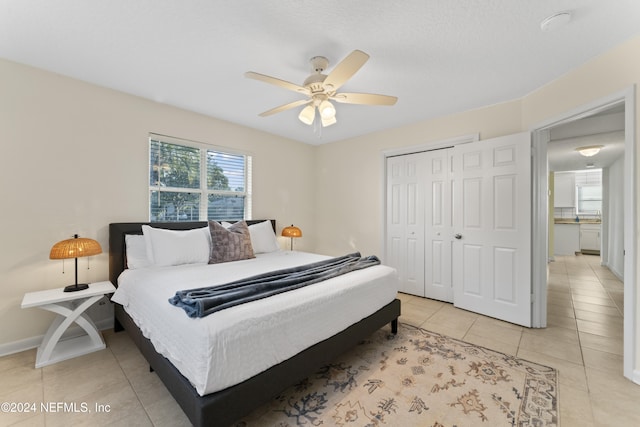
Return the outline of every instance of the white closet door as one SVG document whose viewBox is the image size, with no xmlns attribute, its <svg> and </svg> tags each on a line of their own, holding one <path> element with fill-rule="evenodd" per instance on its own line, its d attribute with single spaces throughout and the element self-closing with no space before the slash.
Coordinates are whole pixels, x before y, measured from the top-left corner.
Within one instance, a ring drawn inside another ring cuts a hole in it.
<svg viewBox="0 0 640 427">
<path fill-rule="evenodd" d="M 460 145 L 453 148 L 454 198 L 453 282 L 455 306 L 525 326 L 531 326 L 531 149 L 529 132 Z"/>
<path fill-rule="evenodd" d="M 397 269 L 399 280 L 399 288 L 401 292 L 420 296 L 424 296 L 424 213 L 423 184 L 419 182 L 420 156 L 409 155 L 387 158 L 387 219 L 386 258 L 385 263 Z"/>
<path fill-rule="evenodd" d="M 453 237 L 452 210 L 452 198 L 451 149 L 442 149 L 422 153 L 424 160 L 421 172 L 425 195 L 425 297 L 453 303 L 452 272 L 452 241 Z"/>
</svg>

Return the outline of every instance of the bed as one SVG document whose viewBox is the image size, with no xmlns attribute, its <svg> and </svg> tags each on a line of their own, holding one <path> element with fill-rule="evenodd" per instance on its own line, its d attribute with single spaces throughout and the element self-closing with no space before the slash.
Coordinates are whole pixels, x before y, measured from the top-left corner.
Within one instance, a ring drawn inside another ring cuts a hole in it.
<svg viewBox="0 0 640 427">
<path fill-rule="evenodd" d="M 390 324 L 392 333 L 397 333 L 397 319 L 400 314 L 400 301 L 391 296 L 383 285 L 386 280 L 390 289 L 395 289 L 395 279 L 386 274 L 374 279 L 376 290 L 368 293 L 374 294 L 373 301 L 367 302 L 365 294 L 354 286 L 353 295 L 364 302 L 355 310 L 345 310 L 344 306 L 349 300 L 339 295 L 332 300 L 324 297 L 323 282 L 309 287 L 317 290 L 294 291 L 239 306 L 238 313 L 242 313 L 238 330 L 246 331 L 248 325 L 277 326 L 272 329 L 276 337 L 268 339 L 277 342 L 278 336 L 297 337 L 290 328 L 308 318 L 317 320 L 323 311 L 332 313 L 322 325 L 331 323 L 334 313 L 355 312 L 344 316 L 356 316 L 356 320 L 342 319 L 346 324 L 331 325 L 317 334 L 331 334 L 326 337 L 302 337 L 300 342 L 293 341 L 285 359 L 268 362 L 271 349 L 245 350 L 240 354 L 265 353 L 267 361 L 239 361 L 257 372 L 236 369 L 212 369 L 202 381 L 193 377 L 194 373 L 185 371 L 185 367 L 199 366 L 197 362 L 183 363 L 182 356 L 175 357 L 148 329 L 149 324 L 163 323 L 160 317 L 143 319 L 127 300 L 126 306 L 115 303 L 115 329 L 127 331 L 144 356 L 193 424 L 197 426 L 213 425 L 222 426 L 228 425 L 277 396 L 281 391 L 312 373 L 386 324 Z M 208 222 L 190 222 L 186 223 L 114 223 L 109 226 L 109 245 L 110 281 L 118 286 L 119 280 L 142 277 L 143 272 L 127 270 L 126 241 L 128 235 L 141 235 L 143 225 L 172 230 L 192 230 L 207 227 Z M 309 254 L 282 251 L 271 254 L 256 255 L 256 260 L 236 261 L 221 266 L 223 270 L 216 270 L 216 275 L 224 279 L 232 264 L 249 273 L 256 266 L 269 264 L 285 266 L 316 259 Z M 215 329 L 211 324 L 228 324 L 231 320 L 230 309 L 210 316 L 208 329 Z M 175 309 L 165 322 L 171 324 L 203 319 L 189 319 L 185 313 L 175 314 L 179 307 L 171 307 L 167 301 L 166 306 Z M 300 291 L 299 298 L 312 298 L 321 297 L 311 305 L 308 300 L 298 307 L 305 315 L 296 317 L 295 305 L 299 300 L 291 296 Z M 196 266 L 188 271 L 187 276 L 198 276 L 205 266 Z M 361 281 L 372 273 L 368 272 L 361 278 L 352 272 L 348 283 Z M 257 320 L 246 323 L 247 313 L 255 310 Z M 214 366 L 222 357 L 213 352 Z M 178 340 L 176 336 L 167 338 L 169 344 Z M 246 221 L 250 226 L 264 221 Z M 270 220 L 271 228 L 275 231 L 275 220 Z M 234 374 L 218 376 L 218 371 Z M 257 328 L 258 337 L 266 332 Z M 249 378 L 233 378 L 239 374 Z M 265 345 L 252 341 L 250 345 Z M 282 302 L 291 300 L 291 306 Z M 224 340 L 216 337 L 215 342 Z M 278 345 L 273 348 L 287 347 Z"/>
</svg>

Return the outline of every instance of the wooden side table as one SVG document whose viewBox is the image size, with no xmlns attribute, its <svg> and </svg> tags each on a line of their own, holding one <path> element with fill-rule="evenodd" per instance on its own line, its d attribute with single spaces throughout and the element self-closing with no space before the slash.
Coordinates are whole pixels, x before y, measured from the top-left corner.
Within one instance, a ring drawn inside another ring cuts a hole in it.
<svg viewBox="0 0 640 427">
<path fill-rule="evenodd" d="M 38 348 L 35 367 L 38 368 L 106 348 L 104 341 L 95 324 L 85 312 L 89 307 L 98 301 L 106 294 L 113 293 L 116 289 L 110 281 L 91 283 L 88 289 L 74 292 L 63 292 L 64 288 L 60 288 L 36 292 L 31 292 L 24 295 L 21 307 L 26 308 L 35 307 L 56 313 L 58 315 L 48 329 L 41 344 Z M 62 334 L 75 322 L 88 334 L 61 341 Z"/>
</svg>

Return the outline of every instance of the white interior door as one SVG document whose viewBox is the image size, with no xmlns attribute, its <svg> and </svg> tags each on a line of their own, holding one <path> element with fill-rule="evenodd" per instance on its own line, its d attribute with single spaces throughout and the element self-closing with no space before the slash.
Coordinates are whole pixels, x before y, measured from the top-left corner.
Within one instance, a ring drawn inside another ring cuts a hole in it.
<svg viewBox="0 0 640 427">
<path fill-rule="evenodd" d="M 453 256 L 455 264 L 453 271 L 454 306 L 525 326 L 531 327 L 531 145 L 529 132 L 460 145 L 453 147 L 454 199 L 454 225 Z"/>
<path fill-rule="evenodd" d="M 386 256 L 385 263 L 395 268 L 398 274 L 400 291 L 406 293 L 424 297 L 424 198 L 422 189 L 423 185 L 419 180 L 418 172 L 420 168 L 420 156 L 398 156 L 387 158 L 387 217 Z"/>
<path fill-rule="evenodd" d="M 420 154 L 423 158 L 421 172 L 425 195 L 425 280 L 424 284 L 426 297 L 448 302 L 453 302 L 452 274 L 452 241 L 453 237 L 452 208 L 452 198 L 451 149 L 439 149 Z"/>
</svg>

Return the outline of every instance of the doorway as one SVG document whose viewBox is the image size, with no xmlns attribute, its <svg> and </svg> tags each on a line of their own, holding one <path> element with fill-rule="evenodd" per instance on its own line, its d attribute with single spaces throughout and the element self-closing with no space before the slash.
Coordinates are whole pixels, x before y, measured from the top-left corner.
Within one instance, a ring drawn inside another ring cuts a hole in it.
<svg viewBox="0 0 640 427">
<path fill-rule="evenodd" d="M 545 327 L 547 315 L 547 262 L 552 255 L 549 249 L 550 212 L 549 195 L 549 170 L 548 153 L 553 132 L 563 127 L 568 128 L 589 117 L 597 117 L 605 112 L 622 111 L 624 116 L 624 139 L 623 178 L 624 186 L 622 199 L 623 238 L 624 314 L 624 376 L 639 384 L 640 378 L 634 371 L 636 352 L 637 329 L 635 323 L 636 312 L 635 267 L 635 244 L 636 228 L 634 210 L 636 205 L 635 176 L 635 102 L 634 87 L 566 113 L 535 126 L 532 131 L 534 147 L 538 156 L 534 157 L 533 190 L 533 285 L 534 297 L 533 322 L 535 327 Z M 603 208 L 602 218 L 603 240 L 608 238 L 607 233 L 611 228 L 608 212 Z M 603 244 L 603 255 L 610 256 L 605 252 L 611 248 L 607 244 Z"/>
</svg>

